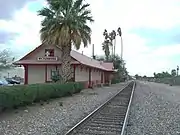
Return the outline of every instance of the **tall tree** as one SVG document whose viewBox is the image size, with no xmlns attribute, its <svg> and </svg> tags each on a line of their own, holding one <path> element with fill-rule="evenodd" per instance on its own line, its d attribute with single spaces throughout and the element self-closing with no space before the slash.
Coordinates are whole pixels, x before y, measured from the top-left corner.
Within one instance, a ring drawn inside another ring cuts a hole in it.
<svg viewBox="0 0 180 135">
<path fill-rule="evenodd" d="M 117 33 L 115 30 L 111 30 L 113 31 L 108 34 L 107 35 L 107 36 L 110 40 L 112 44 L 112 56 L 113 54 L 115 58 L 116 52 L 116 36 L 119 35 L 121 39 L 121 59 L 124 59 L 122 58 L 123 54 L 123 46 L 122 33 L 120 26 L 117 30 Z M 106 32 L 107 34 L 107 29 Z"/>
<path fill-rule="evenodd" d="M 15 58 L 11 56 L 11 52 L 10 51 L 5 49 L 6 50 L 1 51 L 0 54 L 0 71 L 2 71 L 10 69 L 14 67 L 13 64 L 12 64 L 15 59 Z"/>
<path fill-rule="evenodd" d="M 109 40 L 105 40 L 102 44 L 102 49 L 104 52 L 106 57 L 106 61 L 109 61 L 109 57 L 110 53 L 109 47 L 112 46 L 111 42 Z"/>
<path fill-rule="evenodd" d="M 177 75 L 178 77 L 179 70 L 179 66 L 177 66 Z"/>
<path fill-rule="evenodd" d="M 47 0 L 47 3 L 48 7 L 45 7 L 38 11 L 38 15 L 44 17 L 43 21 L 41 23 L 42 27 L 40 31 L 42 43 L 56 46 L 60 48 L 62 52 L 61 55 L 62 66 L 61 67 L 61 75 L 63 79 L 63 83 L 69 80 L 71 75 L 71 68 L 70 64 L 71 58 L 70 54 L 72 46 L 73 44 L 77 50 L 78 50 L 83 42 L 85 48 L 91 41 L 91 29 L 87 24 L 87 22 L 92 22 L 94 21 L 92 16 L 91 15 L 91 11 L 87 8 L 91 5 L 89 4 L 84 4 L 83 0 Z"/>
<path fill-rule="evenodd" d="M 105 53 L 105 54 L 107 57 L 108 58 L 110 56 L 110 47 L 112 51 L 111 52 L 112 52 L 111 55 L 114 55 L 113 50 L 113 41 L 115 38 L 115 33 L 114 32 L 116 31 L 113 31 L 109 33 L 108 33 L 106 29 L 105 29 L 103 33 L 104 39 L 104 40 L 102 48 Z M 108 54 L 109 52 L 109 55 L 106 54 Z"/>
<path fill-rule="evenodd" d="M 157 76 L 155 72 L 153 74 L 155 79 L 156 77 L 157 79 Z"/>
<path fill-rule="evenodd" d="M 171 70 L 171 75 L 174 76 L 176 76 L 176 70 L 174 69 Z"/>
<path fill-rule="evenodd" d="M 106 61 L 108 61 L 110 54 L 110 48 L 112 44 L 109 38 L 109 34 L 106 29 L 105 29 L 103 33 L 104 38 L 104 42 L 102 44 L 102 49 L 104 52 L 106 57 Z"/>
<path fill-rule="evenodd" d="M 116 57 L 115 56 L 115 52 L 114 47 L 116 43 L 115 44 L 116 40 L 116 34 L 115 30 L 112 30 L 111 34 L 110 32 L 109 34 L 109 38 L 112 44 L 112 56 Z M 113 42 L 114 40 L 114 44 Z"/>
<path fill-rule="evenodd" d="M 121 59 L 124 59 L 122 58 L 123 56 L 123 45 L 122 32 L 121 28 L 119 27 L 117 31 L 119 36 L 120 36 L 121 40 Z"/>
<path fill-rule="evenodd" d="M 136 79 L 139 79 L 139 75 L 137 73 L 135 76 Z"/>
</svg>

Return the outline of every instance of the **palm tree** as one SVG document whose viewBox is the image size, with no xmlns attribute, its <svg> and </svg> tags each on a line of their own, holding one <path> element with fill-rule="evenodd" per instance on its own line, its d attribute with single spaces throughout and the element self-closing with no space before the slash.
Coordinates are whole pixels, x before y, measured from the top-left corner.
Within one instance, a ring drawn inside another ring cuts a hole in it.
<svg viewBox="0 0 180 135">
<path fill-rule="evenodd" d="M 122 58 L 123 56 L 123 45 L 122 32 L 120 26 L 117 31 L 119 36 L 120 36 L 121 40 L 121 59 L 124 59 Z"/>
<path fill-rule="evenodd" d="M 106 59 L 107 62 L 109 59 L 110 52 L 109 47 L 113 45 L 112 44 L 109 40 L 105 40 L 102 44 L 102 49 L 105 53 Z"/>
<path fill-rule="evenodd" d="M 153 74 L 155 79 L 156 77 L 157 79 L 157 76 L 155 72 Z"/>
<path fill-rule="evenodd" d="M 171 70 L 171 75 L 174 76 L 176 76 L 176 70 L 174 69 Z"/>
<path fill-rule="evenodd" d="M 109 37 L 109 35 L 106 29 L 105 29 L 103 33 L 103 35 L 105 38 L 106 41 Z"/>
<path fill-rule="evenodd" d="M 103 35 L 104 36 L 104 42 L 103 42 L 103 46 L 106 46 L 107 49 L 106 50 L 108 49 L 109 50 L 110 46 L 112 51 L 112 56 L 114 53 L 113 53 L 113 41 L 115 39 L 116 36 L 115 34 L 116 34 L 114 30 L 112 32 L 108 33 L 106 29 L 104 30 Z M 104 52 L 105 51 L 105 47 L 103 47 Z M 110 45 L 107 47 L 108 44 Z M 109 54 L 110 54 L 110 51 L 109 51 Z M 106 45 L 105 45 L 106 44 Z M 106 54 L 106 53 L 105 54 Z"/>
<path fill-rule="evenodd" d="M 69 80 L 71 75 L 71 68 L 70 64 L 71 58 L 70 54 L 72 46 L 73 44 L 77 50 L 78 50 L 83 42 L 85 48 L 91 41 L 91 29 L 87 24 L 87 22 L 92 22 L 94 21 L 92 16 L 91 15 L 91 11 L 87 8 L 91 5 L 89 4 L 85 4 L 84 5 L 83 0 L 47 0 L 48 7 L 44 7 L 44 8 L 38 11 L 38 15 L 44 17 L 43 21 L 41 23 L 42 27 L 40 31 L 41 36 L 40 36 L 42 43 L 56 46 L 61 49 L 62 53 L 61 52 L 62 68 L 61 75 L 63 79 L 63 83 Z"/>
<path fill-rule="evenodd" d="M 115 58 L 115 51 L 116 41 L 116 37 L 117 35 L 115 30 L 112 30 L 111 35 L 112 43 L 114 41 L 112 48 L 112 50 L 113 54 L 111 55 L 114 55 Z"/>
<path fill-rule="evenodd" d="M 177 75 L 178 77 L 179 70 L 179 66 L 177 66 Z"/>
</svg>

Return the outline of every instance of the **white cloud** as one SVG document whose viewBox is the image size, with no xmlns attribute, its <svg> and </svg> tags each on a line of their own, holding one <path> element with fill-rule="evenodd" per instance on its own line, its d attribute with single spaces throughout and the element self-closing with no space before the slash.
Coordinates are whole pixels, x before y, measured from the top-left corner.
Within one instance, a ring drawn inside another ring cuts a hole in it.
<svg viewBox="0 0 180 135">
<path fill-rule="evenodd" d="M 12 41 L 10 41 L 10 45 L 13 52 L 17 53 L 18 56 L 23 55 L 40 44 L 39 36 L 39 32 L 41 19 L 40 17 L 36 15 L 36 13 L 31 12 L 26 8 L 28 7 L 24 7 L 24 8 L 14 14 L 14 16 L 13 20 L 6 21 L 4 20 L 0 20 L 0 28 L 9 32 L 18 33 L 19 35 Z M 16 49 L 13 48 L 15 47 Z"/>
<path fill-rule="evenodd" d="M 163 70 L 169 70 L 175 67 L 179 63 L 176 63 L 170 59 L 173 56 L 178 53 L 180 45 L 167 46 L 157 47 L 155 48 L 146 46 L 146 40 L 134 34 L 127 33 L 129 30 L 136 27 L 147 27 L 152 28 L 167 29 L 172 27 L 180 23 L 180 14 L 179 16 L 180 8 L 176 4 L 178 0 L 165 1 L 161 0 L 158 1 L 154 0 L 149 1 L 137 0 L 135 1 L 131 0 L 121 1 L 123 0 L 104 1 L 100 0 L 102 1 L 98 1 L 98 4 L 92 3 L 93 10 L 93 14 L 95 18 L 95 23 L 93 26 L 93 32 L 92 39 L 94 44 L 98 46 L 96 50 L 100 50 L 101 48 L 100 44 L 102 43 L 103 39 L 102 33 L 105 28 L 109 30 L 116 29 L 121 26 L 123 34 L 124 48 L 124 59 L 126 60 L 128 69 L 131 74 L 135 74 L 137 73 L 142 75 L 146 74 L 147 75 L 153 75 L 154 71 L 160 72 Z M 120 54 L 120 38 L 117 38 L 117 53 Z M 90 56 L 91 54 L 90 49 L 84 49 Z M 96 54 L 103 53 L 98 51 L 99 52 Z"/>
<path fill-rule="evenodd" d="M 101 3 L 97 4 L 97 8 L 96 9 L 92 8 L 94 9 L 95 17 L 100 19 L 102 23 L 109 24 L 107 27 L 111 28 L 118 27 L 118 25 L 127 30 L 128 29 L 135 27 L 143 26 L 155 28 L 167 28 L 179 23 L 180 23 L 180 18 L 179 14 L 180 10 L 178 2 L 180 1 L 176 0 L 166 0 L 168 1 L 160 0 L 145 0 L 147 1 L 141 0 L 135 0 L 137 1 L 131 0 L 125 0 L 127 1 L 120 0 L 116 0 L 108 1 L 106 0 Z M 103 7 L 98 8 L 99 4 L 100 6 L 102 3 Z M 101 15 L 97 14 L 100 11 Z"/>
<path fill-rule="evenodd" d="M 180 50 L 180 45 L 169 46 L 165 46 L 153 48 L 149 46 L 146 46 L 147 41 L 140 37 L 135 34 L 128 33 L 129 30 L 133 28 L 143 26 L 153 28 L 159 28 L 164 29 L 169 28 L 175 25 L 180 23 L 180 14 L 179 16 L 180 8 L 176 5 L 178 0 L 165 1 L 161 0 L 158 1 L 154 0 L 135 0 L 137 1 L 129 0 L 124 1 L 120 0 L 100 0 L 96 1 L 88 0 L 91 5 L 92 13 L 95 19 L 95 23 L 91 25 L 93 33 L 92 34 L 92 44 L 95 44 L 95 54 L 100 55 L 104 53 L 101 49 L 101 43 L 103 42 L 103 38 L 102 34 L 105 28 L 109 31 L 116 29 L 120 26 L 122 27 L 124 46 L 124 58 L 126 61 L 128 70 L 131 74 L 152 75 L 154 71 L 168 70 L 179 64 L 171 61 L 171 57 L 178 53 L 178 50 Z M 28 9 L 28 4 L 22 9 L 15 13 L 13 20 L 7 21 L 0 20 L 0 29 L 4 29 L 13 32 L 17 32 L 21 34 L 11 43 L 16 48 L 19 53 L 24 54 L 40 44 L 39 36 L 40 22 L 41 18 L 36 15 L 36 12 L 30 12 Z M 90 44 L 89 47 L 84 49 L 82 48 L 78 51 L 80 52 L 84 51 L 84 54 L 91 56 L 92 54 L 92 47 Z M 120 55 L 120 38 L 117 37 L 117 48 L 116 52 Z M 43 3 L 44 5 L 47 3 Z"/>
</svg>

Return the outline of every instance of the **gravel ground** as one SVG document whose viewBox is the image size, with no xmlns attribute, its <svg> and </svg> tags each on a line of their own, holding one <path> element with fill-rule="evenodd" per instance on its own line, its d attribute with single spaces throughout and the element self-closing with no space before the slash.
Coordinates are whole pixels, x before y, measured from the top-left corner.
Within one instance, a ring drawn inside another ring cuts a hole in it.
<svg viewBox="0 0 180 135">
<path fill-rule="evenodd" d="M 163 84 L 151 83 L 147 82 L 145 83 L 141 82 L 137 82 L 137 84 L 134 95 L 130 112 L 129 121 L 129 125 L 127 129 L 127 135 L 180 135 L 180 87 L 176 86 L 170 86 Z"/>
<path fill-rule="evenodd" d="M 110 87 L 98 88 L 94 90 L 90 89 L 84 90 L 80 93 L 72 96 L 73 97 L 67 97 L 51 101 L 49 104 L 46 103 L 42 106 L 39 104 L 34 105 L 27 108 L 26 109 L 22 108 L 18 110 L 13 111 L 1 114 L 0 117 L 0 135 L 58 135 L 56 134 L 62 135 L 75 124 L 92 111 L 114 94 L 126 84 L 123 83 L 121 84 L 117 84 Z M 63 106 L 61 105 L 63 102 Z"/>
</svg>

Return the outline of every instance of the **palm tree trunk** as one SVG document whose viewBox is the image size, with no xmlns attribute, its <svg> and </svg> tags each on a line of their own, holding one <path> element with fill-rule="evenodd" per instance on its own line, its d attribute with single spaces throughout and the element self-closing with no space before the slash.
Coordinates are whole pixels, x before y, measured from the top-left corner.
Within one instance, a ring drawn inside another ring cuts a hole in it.
<svg viewBox="0 0 180 135">
<path fill-rule="evenodd" d="M 63 46 L 62 54 L 61 57 L 62 61 L 61 70 L 62 82 L 64 83 L 71 79 L 72 72 L 71 71 L 71 54 L 70 56 L 71 50 L 71 46 L 67 45 L 68 46 Z"/>
<path fill-rule="evenodd" d="M 121 61 L 123 58 L 123 40 L 121 35 Z"/>
<path fill-rule="evenodd" d="M 106 56 L 106 61 L 110 60 L 109 59 L 109 56 L 107 54 Z"/>
<path fill-rule="evenodd" d="M 113 43 L 112 45 L 112 49 L 111 47 L 112 53 L 112 58 L 114 53 L 113 50 Z"/>
<path fill-rule="evenodd" d="M 115 55 L 116 43 L 116 37 L 114 40 L 114 58 L 116 54 Z"/>
</svg>

